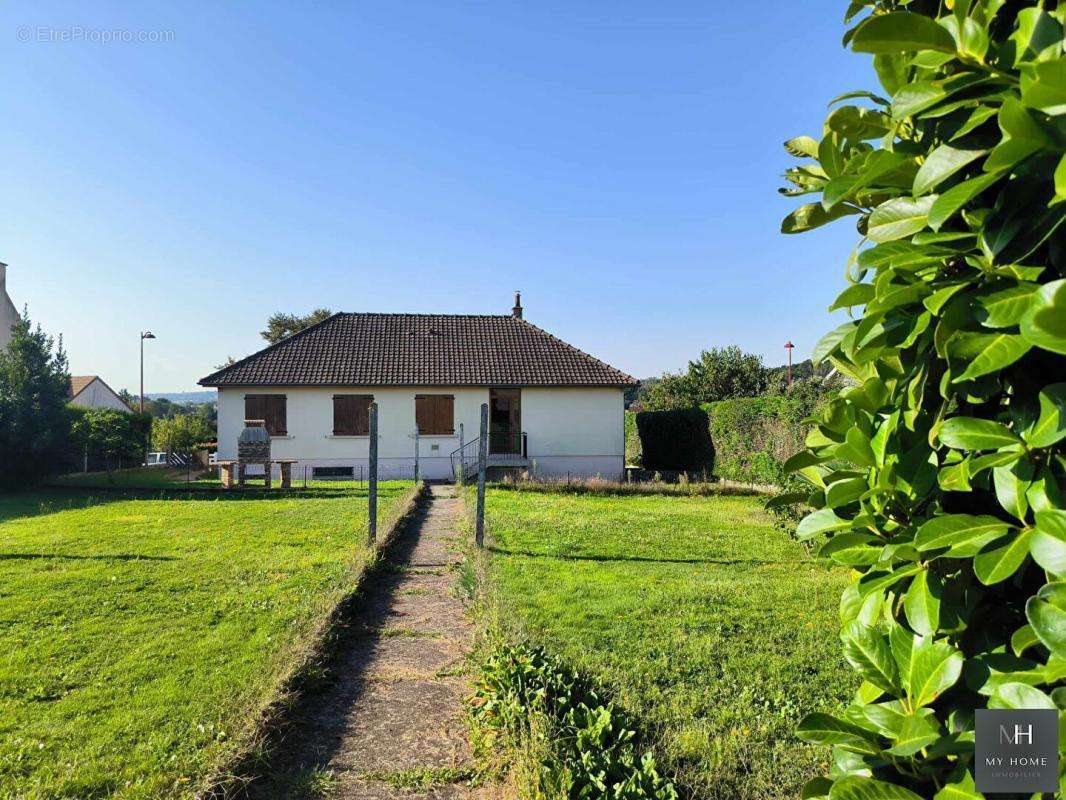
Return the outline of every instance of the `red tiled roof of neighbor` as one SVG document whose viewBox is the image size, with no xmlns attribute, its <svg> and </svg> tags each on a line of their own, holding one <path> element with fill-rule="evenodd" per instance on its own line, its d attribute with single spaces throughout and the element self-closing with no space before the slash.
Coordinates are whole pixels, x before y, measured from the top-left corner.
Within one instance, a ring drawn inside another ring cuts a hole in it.
<svg viewBox="0 0 1066 800">
<path fill-rule="evenodd" d="M 90 384 L 97 379 L 97 375 L 89 375 L 87 376 L 71 376 L 70 381 L 70 386 L 68 392 L 68 398 L 74 398 L 79 394 Z"/>
<path fill-rule="evenodd" d="M 564 386 L 632 386 L 637 380 L 523 320 L 511 315 L 442 315 L 359 313 L 341 313 L 200 380 L 203 386 Z"/>
</svg>

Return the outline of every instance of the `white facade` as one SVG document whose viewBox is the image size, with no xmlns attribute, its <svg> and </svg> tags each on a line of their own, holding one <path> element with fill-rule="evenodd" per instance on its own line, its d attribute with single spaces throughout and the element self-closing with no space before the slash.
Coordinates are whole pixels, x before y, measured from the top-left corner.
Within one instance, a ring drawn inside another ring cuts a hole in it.
<svg viewBox="0 0 1066 800">
<path fill-rule="evenodd" d="M 276 459 L 296 459 L 298 467 L 367 466 L 369 453 L 369 436 L 333 436 L 333 395 L 338 394 L 372 395 L 378 406 L 380 474 L 410 474 L 415 462 L 415 396 L 419 394 L 450 394 L 454 396 L 454 436 L 421 435 L 418 439 L 420 472 L 425 478 L 438 479 L 452 478 L 451 453 L 459 447 L 460 424 L 467 443 L 478 436 L 481 404 L 489 402 L 489 387 L 353 387 L 295 388 L 258 386 L 253 388 L 220 388 L 218 399 L 218 459 L 235 460 L 237 439 L 243 427 L 246 395 L 275 394 L 286 395 L 287 435 L 272 438 L 272 456 Z M 520 428 L 527 436 L 529 470 L 551 475 L 597 475 L 618 479 L 624 468 L 624 404 L 622 387 L 584 387 L 540 388 L 521 388 Z"/>
<path fill-rule="evenodd" d="M 7 265 L 0 263 L 0 350 L 6 349 L 11 339 L 11 329 L 18 319 L 19 315 L 17 310 L 7 292 L 6 287 L 6 275 Z"/>
<path fill-rule="evenodd" d="M 69 400 L 69 404 L 89 408 L 106 408 L 129 413 L 131 409 L 122 400 L 107 384 L 98 377 L 94 377 L 80 392 Z"/>
</svg>

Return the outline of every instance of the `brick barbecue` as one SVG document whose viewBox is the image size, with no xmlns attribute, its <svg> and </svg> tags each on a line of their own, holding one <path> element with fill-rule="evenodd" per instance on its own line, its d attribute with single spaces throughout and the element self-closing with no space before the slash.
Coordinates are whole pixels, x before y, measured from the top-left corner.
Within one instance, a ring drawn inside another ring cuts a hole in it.
<svg viewBox="0 0 1066 800">
<path fill-rule="evenodd" d="M 271 440 L 263 420 L 245 420 L 245 426 L 238 438 L 238 482 L 241 487 L 246 483 L 247 476 L 246 469 L 248 465 L 261 465 L 264 470 L 264 481 L 267 488 L 271 486 Z"/>
</svg>

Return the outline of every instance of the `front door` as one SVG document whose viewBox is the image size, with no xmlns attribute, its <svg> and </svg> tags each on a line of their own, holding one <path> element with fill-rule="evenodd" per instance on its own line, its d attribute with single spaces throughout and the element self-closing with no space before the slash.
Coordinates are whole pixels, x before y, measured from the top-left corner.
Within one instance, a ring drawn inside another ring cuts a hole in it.
<svg viewBox="0 0 1066 800">
<path fill-rule="evenodd" d="M 521 454 L 521 398 L 520 389 L 490 389 L 490 429 L 489 452 L 495 454 Z"/>
</svg>

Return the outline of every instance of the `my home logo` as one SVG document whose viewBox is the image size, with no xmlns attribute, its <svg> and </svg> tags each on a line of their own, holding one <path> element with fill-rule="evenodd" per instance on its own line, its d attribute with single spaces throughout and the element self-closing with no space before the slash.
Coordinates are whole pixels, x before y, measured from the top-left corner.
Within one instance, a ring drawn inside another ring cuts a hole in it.
<svg viewBox="0 0 1066 800">
<path fill-rule="evenodd" d="M 1058 788 L 1058 711 L 1049 709 L 1017 710 L 981 709 L 976 711 L 975 750 L 975 788 L 981 793 L 1052 792 Z"/>
<path fill-rule="evenodd" d="M 1033 728 L 1032 724 L 1024 726 L 1016 724 L 1012 735 L 1005 726 L 1000 725 L 1000 744 L 1008 744 L 1015 745 L 1023 743 L 1033 745 Z"/>
</svg>

